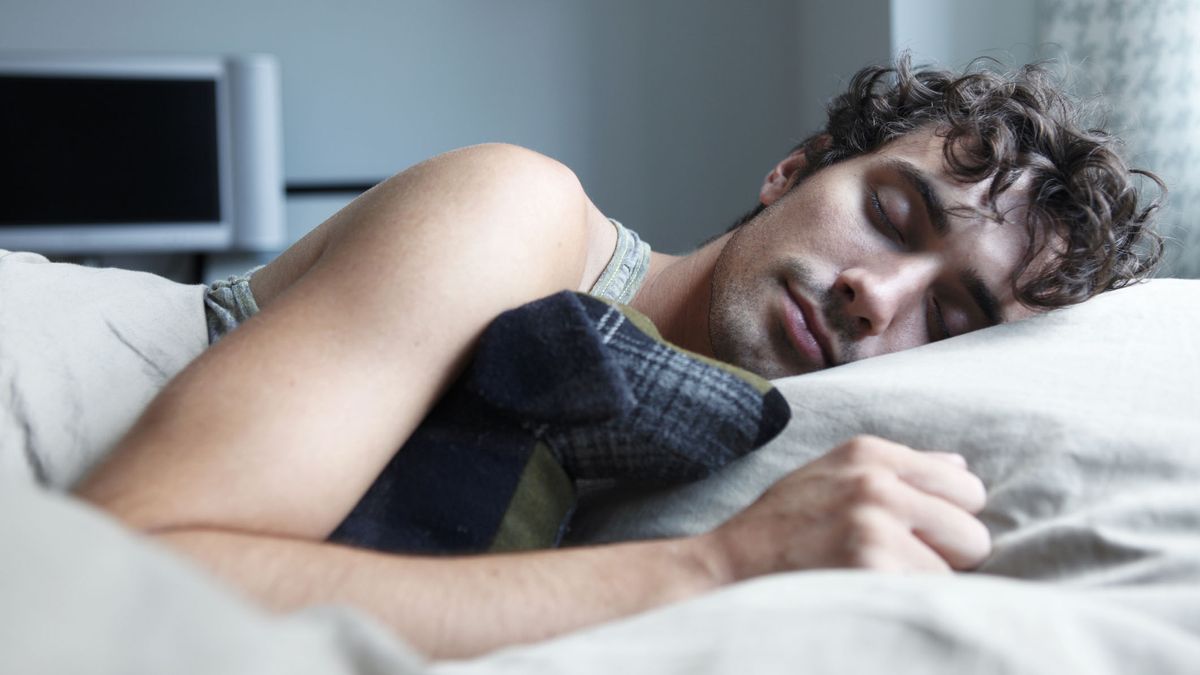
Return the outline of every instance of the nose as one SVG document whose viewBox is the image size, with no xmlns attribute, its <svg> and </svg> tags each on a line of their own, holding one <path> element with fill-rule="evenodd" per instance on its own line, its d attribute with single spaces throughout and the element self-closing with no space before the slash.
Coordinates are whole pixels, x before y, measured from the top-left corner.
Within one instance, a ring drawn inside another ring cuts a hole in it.
<svg viewBox="0 0 1200 675">
<path fill-rule="evenodd" d="M 904 314 L 921 308 L 924 295 L 938 275 L 938 261 L 934 256 L 906 253 L 893 255 L 882 255 L 862 264 L 845 268 L 837 277 L 834 288 L 850 318 L 857 323 L 860 331 L 859 336 L 875 336 L 883 334 Z"/>
</svg>

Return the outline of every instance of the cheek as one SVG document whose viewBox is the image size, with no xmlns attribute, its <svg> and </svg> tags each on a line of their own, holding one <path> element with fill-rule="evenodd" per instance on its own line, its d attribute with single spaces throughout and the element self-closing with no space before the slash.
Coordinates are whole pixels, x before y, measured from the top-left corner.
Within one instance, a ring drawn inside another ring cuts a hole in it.
<svg viewBox="0 0 1200 675">
<path fill-rule="evenodd" d="M 852 200 L 847 198 L 839 204 L 824 204 L 814 212 L 814 222 L 809 230 L 810 244 L 814 252 L 827 260 L 830 264 L 840 268 L 857 264 L 866 256 L 876 253 L 879 246 L 879 235 L 873 228 L 860 209 L 856 208 Z"/>
<path fill-rule="evenodd" d="M 872 250 L 878 236 L 866 218 L 861 194 L 832 182 L 821 182 L 807 185 L 791 193 L 762 215 L 761 230 L 755 238 L 755 254 L 763 256 L 768 260 L 783 257 L 800 258 L 815 266 L 841 269 Z"/>
<path fill-rule="evenodd" d="M 823 245 L 829 238 L 834 225 L 840 220 L 841 216 L 833 205 L 823 200 L 803 199 L 794 199 L 781 208 L 775 216 L 772 228 L 780 245 L 799 245 L 805 247 Z"/>
</svg>

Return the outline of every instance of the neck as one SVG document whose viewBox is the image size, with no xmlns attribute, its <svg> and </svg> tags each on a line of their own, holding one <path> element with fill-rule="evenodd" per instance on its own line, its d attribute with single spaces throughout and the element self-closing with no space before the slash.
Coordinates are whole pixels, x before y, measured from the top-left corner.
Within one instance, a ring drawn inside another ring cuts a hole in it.
<svg viewBox="0 0 1200 675">
<path fill-rule="evenodd" d="M 633 299 L 632 306 L 650 318 L 666 340 L 682 348 L 707 356 L 712 356 L 708 317 L 711 298 L 713 272 L 719 255 L 729 236 L 725 235 L 686 256 L 674 256 L 652 252 L 646 282 Z"/>
</svg>

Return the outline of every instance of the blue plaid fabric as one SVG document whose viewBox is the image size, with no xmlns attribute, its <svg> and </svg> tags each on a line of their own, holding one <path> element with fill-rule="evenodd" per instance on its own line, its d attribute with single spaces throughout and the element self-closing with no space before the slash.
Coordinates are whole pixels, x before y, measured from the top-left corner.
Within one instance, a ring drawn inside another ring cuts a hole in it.
<svg viewBox="0 0 1200 675">
<path fill-rule="evenodd" d="M 485 331 L 470 365 L 386 468 L 330 539 L 347 544 L 397 552 L 460 553 L 556 546 L 574 508 L 576 482 L 599 479 L 646 484 L 689 481 L 700 478 L 767 442 L 787 424 L 791 411 L 781 394 L 763 379 L 744 370 L 682 350 L 664 341 L 649 320 L 634 310 L 579 293 L 563 292 L 502 314 Z"/>
</svg>

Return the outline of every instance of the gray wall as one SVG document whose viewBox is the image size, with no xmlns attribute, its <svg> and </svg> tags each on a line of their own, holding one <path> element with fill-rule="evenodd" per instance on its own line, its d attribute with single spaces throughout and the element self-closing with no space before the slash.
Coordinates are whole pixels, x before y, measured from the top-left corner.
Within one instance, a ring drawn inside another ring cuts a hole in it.
<svg viewBox="0 0 1200 675">
<path fill-rule="evenodd" d="M 436 152 L 483 141 L 505 141 L 528 146 L 560 159 L 576 170 L 600 207 L 643 232 L 656 248 L 683 251 L 754 204 L 758 180 L 797 134 L 796 2 L 788 0 L 733 3 L 716 0 L 601 1 L 519 0 L 388 1 L 252 0 L 111 0 L 0 0 L 0 48 L 272 53 L 280 57 L 283 73 L 286 174 L 289 180 L 375 179 L 389 175 Z M 297 234 L 314 225 L 340 201 L 307 199 L 289 205 L 289 227 Z"/>
<path fill-rule="evenodd" d="M 824 104 L 862 64 L 886 60 L 899 46 L 912 46 L 920 57 L 958 64 L 981 49 L 1012 47 L 1032 31 L 1032 0 L 994 4 L 979 0 L 504 0 L 108 0 L 0 0 L 0 48 L 198 52 L 269 52 L 282 63 L 286 176 L 291 181 L 369 180 L 385 177 L 432 154 L 481 141 L 505 141 L 533 147 L 574 167 L 599 207 L 637 229 L 659 250 L 685 251 L 754 205 L 761 177 L 790 146 L 821 126 Z M 345 202 L 342 197 L 289 199 L 288 225 L 295 239 Z"/>
<path fill-rule="evenodd" d="M 911 49 L 916 63 L 935 63 L 952 68 L 960 68 L 976 57 L 984 55 L 996 58 L 1010 66 L 1018 66 L 1040 57 L 1037 45 L 1037 0 L 891 0 L 892 10 L 891 39 L 893 50 Z"/>
<path fill-rule="evenodd" d="M 817 130 L 825 124 L 824 109 L 829 99 L 844 89 L 850 78 L 860 68 L 870 64 L 887 62 L 890 54 L 889 31 L 892 12 L 889 0 L 811 0 L 801 3 L 798 31 L 799 49 L 801 127 L 806 130 Z"/>
</svg>

